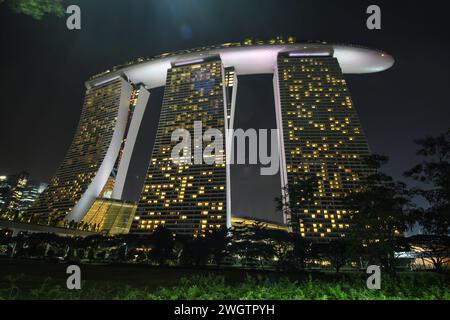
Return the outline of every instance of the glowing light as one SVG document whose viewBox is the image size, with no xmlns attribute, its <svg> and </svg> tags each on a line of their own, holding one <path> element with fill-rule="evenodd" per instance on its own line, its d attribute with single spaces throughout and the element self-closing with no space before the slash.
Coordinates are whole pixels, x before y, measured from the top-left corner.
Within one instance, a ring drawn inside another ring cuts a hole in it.
<svg viewBox="0 0 450 320">
<path fill-rule="evenodd" d="M 103 81 L 101 81 L 97 83 L 94 84 L 94 86 L 97 86 L 108 83 L 119 78 L 119 76 L 115 76 L 117 77 L 110 78 Z"/>
<path fill-rule="evenodd" d="M 320 56 L 329 56 L 332 54 L 328 52 L 292 52 L 294 53 L 289 53 L 289 56 L 292 57 L 303 57 Z"/>
<path fill-rule="evenodd" d="M 187 65 L 191 64 L 200 63 L 204 61 L 204 59 L 194 59 L 196 60 L 191 60 L 180 62 L 174 63 L 174 66 L 180 66 Z"/>
<path fill-rule="evenodd" d="M 308 54 L 314 55 L 323 54 L 329 52 L 327 55 L 331 55 L 338 59 L 341 69 L 344 74 L 357 74 L 379 72 L 390 68 L 394 63 L 394 59 L 390 55 L 373 50 L 364 48 L 340 45 L 316 45 L 308 50 L 304 50 L 305 44 L 292 44 L 288 45 L 268 45 L 239 47 L 225 46 L 221 48 L 206 49 L 200 52 L 192 52 L 171 56 L 164 56 L 157 59 L 147 61 L 127 66 L 115 71 L 116 74 L 124 74 L 134 83 L 144 83 L 148 89 L 164 86 L 167 74 L 167 70 L 173 66 L 178 66 L 205 61 L 199 57 L 206 56 L 219 55 L 225 67 L 233 66 L 237 75 L 247 75 L 256 74 L 273 73 L 275 69 L 278 54 L 281 52 L 299 53 L 303 54 L 302 51 Z M 99 79 L 88 81 L 92 86 L 101 84 Z M 111 73 L 107 75 L 111 77 Z M 314 51 L 318 52 L 313 54 Z"/>
</svg>

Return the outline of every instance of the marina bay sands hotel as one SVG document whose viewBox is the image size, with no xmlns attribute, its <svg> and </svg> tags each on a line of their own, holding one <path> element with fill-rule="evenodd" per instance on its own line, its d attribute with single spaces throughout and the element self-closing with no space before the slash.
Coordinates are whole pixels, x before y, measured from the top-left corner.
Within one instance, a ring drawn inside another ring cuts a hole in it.
<svg viewBox="0 0 450 320">
<path fill-rule="evenodd" d="M 132 153 L 144 113 L 148 103 L 151 89 L 164 86 L 164 94 L 158 127 L 146 178 L 131 226 L 131 232 L 150 233 L 162 225 L 177 234 L 201 235 L 231 226 L 232 214 L 230 167 L 229 163 L 199 164 L 173 164 L 171 153 L 175 143 L 171 141 L 171 133 L 178 128 L 187 129 L 194 136 L 194 121 L 202 121 L 203 129 L 216 128 L 225 134 L 225 130 L 234 128 L 239 75 L 273 74 L 273 80 L 280 166 L 280 192 L 298 180 L 314 177 L 314 201 L 300 210 L 297 229 L 304 238 L 328 240 L 344 236 L 349 226 L 348 212 L 342 200 L 347 193 L 358 188 L 369 171 L 362 159 L 370 153 L 343 74 L 361 74 L 379 72 L 391 67 L 395 61 L 388 53 L 357 46 L 311 42 L 299 43 L 293 38 L 284 39 L 280 37 L 267 41 L 247 40 L 243 43 L 230 43 L 164 54 L 151 58 L 142 58 L 97 75 L 87 81 L 83 108 L 76 133 L 64 160 L 46 189 L 28 213 L 45 224 L 60 221 L 83 221 L 98 199 L 104 197 L 121 200 Z M 222 152 L 229 153 L 233 143 L 226 140 Z"/>
</svg>

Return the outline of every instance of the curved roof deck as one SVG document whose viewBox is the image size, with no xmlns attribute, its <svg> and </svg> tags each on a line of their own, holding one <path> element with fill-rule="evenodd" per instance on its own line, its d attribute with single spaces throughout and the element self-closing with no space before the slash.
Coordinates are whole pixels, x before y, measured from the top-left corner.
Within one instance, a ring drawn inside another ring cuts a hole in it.
<svg viewBox="0 0 450 320">
<path fill-rule="evenodd" d="M 125 76 L 132 82 L 136 84 L 143 83 L 148 89 L 165 86 L 167 71 L 172 65 L 177 63 L 201 61 L 206 58 L 219 55 L 225 67 L 234 67 L 237 75 L 267 74 L 274 73 L 279 52 L 296 53 L 300 56 L 325 55 L 332 55 L 338 59 L 343 73 L 348 74 L 360 74 L 380 72 L 389 69 L 394 63 L 394 58 L 388 54 L 380 51 L 362 47 L 349 45 L 314 43 L 295 43 L 289 44 L 233 45 L 223 45 L 182 51 L 158 56 L 148 60 L 140 59 L 136 62 L 125 65 L 99 75 L 95 76 L 86 82 L 87 87 L 99 85 L 118 76 Z"/>
</svg>

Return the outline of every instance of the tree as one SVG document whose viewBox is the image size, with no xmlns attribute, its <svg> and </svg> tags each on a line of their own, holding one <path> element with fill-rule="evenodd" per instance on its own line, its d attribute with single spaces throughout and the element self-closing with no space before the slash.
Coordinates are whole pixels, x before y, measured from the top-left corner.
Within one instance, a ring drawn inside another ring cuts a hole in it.
<svg viewBox="0 0 450 320">
<path fill-rule="evenodd" d="M 13 231 L 8 229 L 1 229 L 0 232 L 0 246 L 6 246 L 7 250 L 6 253 L 7 251 L 8 257 L 11 253 L 11 249 L 12 250 L 11 244 L 13 243 L 13 239 L 12 234 L 13 236 Z"/>
<path fill-rule="evenodd" d="M 105 241 L 105 237 L 102 235 L 97 234 L 95 235 L 91 235 L 86 237 L 81 240 L 82 241 L 81 246 L 86 249 L 87 255 L 87 259 L 92 260 L 96 258 L 98 251 L 99 253 L 99 248 L 104 241 Z M 71 250 L 70 246 L 68 249 Z"/>
<path fill-rule="evenodd" d="M 435 137 L 428 137 L 414 141 L 419 147 L 417 154 L 425 159 L 421 162 L 406 172 L 405 175 L 422 184 L 421 187 L 413 188 L 414 195 L 424 198 L 429 206 L 425 209 L 417 210 L 415 217 L 417 222 L 423 229 L 424 236 L 413 237 L 411 245 L 420 246 L 421 254 L 433 263 L 436 271 L 441 271 L 443 265 L 449 262 L 450 246 L 449 238 L 450 230 L 450 128 L 447 132 Z"/>
<path fill-rule="evenodd" d="M 307 176 L 305 177 L 298 176 L 294 177 L 293 181 L 282 188 L 281 197 L 276 197 L 275 199 L 277 210 L 287 217 L 292 230 L 295 234 L 299 232 L 299 223 L 304 209 L 313 203 L 315 179 Z"/>
<path fill-rule="evenodd" d="M 4 2 L 11 8 L 13 12 L 30 16 L 37 20 L 41 20 L 44 15 L 49 14 L 53 14 L 59 17 L 63 17 L 65 10 L 62 0 L 0 0 L 0 4 Z"/>
<path fill-rule="evenodd" d="M 172 232 L 168 229 L 164 227 L 160 226 L 152 233 L 152 240 L 153 248 L 151 252 L 151 256 L 160 266 L 166 265 L 168 259 L 172 257 L 174 245 L 174 240 Z"/>
<path fill-rule="evenodd" d="M 366 257 L 367 262 L 371 263 L 380 264 L 387 270 L 393 271 L 395 259 L 394 253 L 398 248 L 400 243 L 399 239 L 407 229 L 409 213 L 411 208 L 411 204 L 409 194 L 404 183 L 394 181 L 391 177 L 383 173 L 379 170 L 387 161 L 387 157 L 383 156 L 373 155 L 367 159 L 367 164 L 373 173 L 366 178 L 360 190 L 356 192 L 352 192 L 346 197 L 345 202 L 350 212 L 350 229 L 349 236 L 353 246 L 357 253 Z"/>
<path fill-rule="evenodd" d="M 12 238 L 13 231 L 5 228 L 6 229 L 0 229 L 0 245 L 3 245 L 8 244 L 11 242 Z"/>
<path fill-rule="evenodd" d="M 28 234 L 27 232 L 21 232 L 16 235 L 16 236 L 12 238 L 12 243 L 13 243 L 10 256 L 12 258 L 24 256 L 26 251 L 24 248 L 26 245 Z"/>
<path fill-rule="evenodd" d="M 444 267 L 450 265 L 450 236 L 421 235 L 416 235 L 408 238 L 408 242 L 414 251 L 416 251 L 421 259 L 431 262 L 434 267 L 435 271 L 439 272 L 443 271 Z"/>
<path fill-rule="evenodd" d="M 301 235 L 297 233 L 292 235 L 293 241 L 293 250 L 292 252 L 293 260 L 300 270 L 304 270 L 307 265 L 307 261 L 312 257 L 313 251 L 313 245 L 312 241 L 300 236 Z"/>
<path fill-rule="evenodd" d="M 339 273 L 340 269 L 347 264 L 351 256 L 351 244 L 349 240 L 345 238 L 335 239 L 321 246 L 320 250 L 324 257 L 329 260 L 333 268 L 335 269 L 336 273 Z"/>
<path fill-rule="evenodd" d="M 415 195 L 421 196 L 428 202 L 429 206 L 426 210 L 421 210 L 417 216 L 417 221 L 423 228 L 425 234 L 440 236 L 448 236 L 450 233 L 450 128 L 447 132 L 436 137 L 428 137 L 415 141 L 419 148 L 417 154 L 425 158 L 422 162 L 418 164 L 405 173 L 405 175 L 423 184 L 423 186 L 414 190 Z"/>
<path fill-rule="evenodd" d="M 265 262 L 272 261 L 274 254 L 274 250 L 272 245 L 268 240 L 266 224 L 258 221 L 249 226 L 245 225 L 241 225 L 233 227 L 232 234 L 233 239 L 231 247 L 231 252 L 240 259 L 243 265 L 250 267 L 254 267 L 258 265 L 263 268 Z"/>
<path fill-rule="evenodd" d="M 64 242 L 59 235 L 52 233 L 33 233 L 28 236 L 26 241 L 28 249 L 27 248 L 28 255 L 32 257 L 35 256 L 42 258 L 46 256 L 50 248 L 59 248 L 62 243 Z"/>
<path fill-rule="evenodd" d="M 185 239 L 183 247 L 182 258 L 182 262 L 187 265 L 201 266 L 205 266 L 207 263 L 211 253 L 211 248 L 206 238 L 199 236 L 195 238 L 189 238 Z"/>
<path fill-rule="evenodd" d="M 210 249 L 211 254 L 217 267 L 220 267 L 224 258 L 229 255 L 229 248 L 231 240 L 231 230 L 225 229 L 219 229 L 221 230 L 215 231 L 207 236 L 207 242 Z"/>
<path fill-rule="evenodd" d="M 264 231 L 266 232 L 265 241 L 269 246 L 269 251 L 272 256 L 271 258 L 276 261 L 276 269 L 279 271 L 290 269 L 294 267 L 293 255 L 292 254 L 294 246 L 292 234 L 287 233 L 285 230 L 272 230 L 268 229 Z"/>
<path fill-rule="evenodd" d="M 133 234 L 120 234 L 111 239 L 111 246 L 116 247 L 114 254 L 114 259 L 120 261 L 124 261 L 128 260 L 131 252 L 133 252 L 136 247 L 143 244 L 144 240 L 141 235 Z M 147 241 L 149 237 L 145 237 Z"/>
</svg>

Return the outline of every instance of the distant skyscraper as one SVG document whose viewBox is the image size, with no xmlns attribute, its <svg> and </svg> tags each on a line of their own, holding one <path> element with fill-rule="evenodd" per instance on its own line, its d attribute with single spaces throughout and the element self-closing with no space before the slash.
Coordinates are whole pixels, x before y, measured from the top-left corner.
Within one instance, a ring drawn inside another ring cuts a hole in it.
<svg viewBox="0 0 450 320">
<path fill-rule="evenodd" d="M 27 185 L 23 190 L 21 198 L 18 207 L 19 212 L 20 212 L 23 217 L 27 216 L 28 210 L 34 202 L 38 199 L 40 195 L 45 189 L 47 185 L 46 183 L 38 183 L 31 181 L 29 181 Z"/>
<path fill-rule="evenodd" d="M 13 217 L 18 217 L 19 212 L 19 208 L 23 193 L 27 186 L 28 182 L 29 174 L 26 172 L 22 172 L 14 175 L 0 176 L 0 210 L 5 214 L 12 218 Z"/>
<path fill-rule="evenodd" d="M 298 214 L 300 215 L 299 228 L 301 235 L 312 240 L 328 240 L 345 236 L 345 231 L 348 227 L 348 212 L 342 201 L 346 194 L 359 188 L 363 179 L 369 173 L 363 158 L 369 155 L 369 149 L 357 114 L 351 99 L 350 94 L 337 59 L 333 57 L 330 51 L 318 52 L 299 52 L 283 53 L 278 56 L 276 73 L 274 78 L 275 82 L 278 126 L 282 132 L 280 139 L 282 162 L 281 176 L 283 185 L 297 183 L 296 179 L 313 181 L 314 189 L 313 203 L 306 205 Z"/>
</svg>

